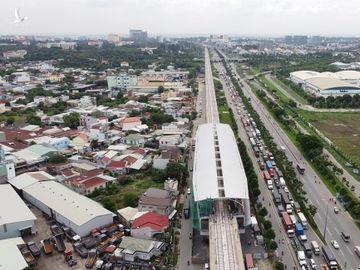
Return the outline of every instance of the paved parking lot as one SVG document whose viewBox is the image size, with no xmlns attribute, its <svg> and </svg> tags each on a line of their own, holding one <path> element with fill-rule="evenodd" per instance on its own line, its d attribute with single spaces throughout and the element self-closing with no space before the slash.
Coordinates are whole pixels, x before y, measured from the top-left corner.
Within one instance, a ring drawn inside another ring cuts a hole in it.
<svg viewBox="0 0 360 270">
<path fill-rule="evenodd" d="M 37 268 L 40 270 L 46 270 L 53 269 L 60 270 L 71 269 L 75 270 L 80 269 L 85 269 L 85 260 L 79 257 L 75 253 L 73 257 L 77 260 L 77 265 L 71 267 L 66 264 L 63 254 L 62 254 L 57 251 L 55 249 L 51 255 L 46 255 L 42 252 L 41 256 L 37 260 Z M 34 214 L 37 218 L 35 222 L 38 233 L 34 236 L 28 236 L 24 237 L 24 241 L 26 242 L 30 241 L 34 241 L 40 249 L 40 241 L 44 239 L 49 238 L 52 234 L 50 230 L 50 226 L 47 221 L 42 215 L 41 211 L 34 207 L 30 208 Z M 72 250 L 72 246 L 70 242 L 65 241 L 66 246 Z"/>
</svg>

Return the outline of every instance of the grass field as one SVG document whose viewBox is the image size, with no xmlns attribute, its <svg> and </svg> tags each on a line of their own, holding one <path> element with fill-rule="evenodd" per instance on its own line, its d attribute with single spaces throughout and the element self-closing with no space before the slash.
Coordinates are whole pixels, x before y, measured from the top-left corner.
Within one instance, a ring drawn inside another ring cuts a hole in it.
<svg viewBox="0 0 360 270">
<path fill-rule="evenodd" d="M 308 120 L 326 136 L 334 143 L 344 152 L 350 156 L 357 164 L 360 164 L 360 113 L 317 113 L 311 112 L 301 111 L 301 114 Z"/>
<path fill-rule="evenodd" d="M 220 122 L 223 123 L 231 125 L 232 121 L 231 120 L 231 116 L 229 112 L 229 109 L 227 105 L 221 105 L 223 106 L 218 106 L 218 110 L 219 114 Z"/>
</svg>

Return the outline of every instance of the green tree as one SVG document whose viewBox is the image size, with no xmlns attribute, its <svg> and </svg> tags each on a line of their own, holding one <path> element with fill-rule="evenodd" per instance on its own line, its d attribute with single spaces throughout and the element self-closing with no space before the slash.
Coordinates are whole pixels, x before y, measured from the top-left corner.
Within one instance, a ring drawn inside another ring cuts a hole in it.
<svg viewBox="0 0 360 270">
<path fill-rule="evenodd" d="M 12 116 L 11 116 L 7 118 L 6 123 L 7 125 L 11 125 L 14 124 L 15 120 L 16 119 Z"/>
<path fill-rule="evenodd" d="M 58 164 L 63 163 L 67 161 L 67 158 L 64 156 L 60 154 L 55 154 L 51 156 L 48 161 L 49 163 Z"/>
<path fill-rule="evenodd" d="M 187 176 L 188 174 L 186 167 L 179 163 L 174 161 L 170 161 L 167 165 L 165 169 L 165 172 L 166 178 L 171 178 L 175 179 L 180 180 Z"/>
<path fill-rule="evenodd" d="M 264 237 L 270 239 L 274 239 L 275 237 L 275 233 L 273 229 L 269 229 L 264 232 Z"/>
<path fill-rule="evenodd" d="M 132 207 L 136 207 L 138 202 L 138 196 L 136 194 L 132 193 L 125 193 L 123 197 L 125 205 L 128 206 Z"/>
<path fill-rule="evenodd" d="M 114 201 L 114 200 L 109 197 L 105 197 L 101 202 L 102 202 L 103 207 L 110 211 L 115 213 L 117 211 L 116 204 Z"/>
<path fill-rule="evenodd" d="M 278 261 L 278 262 L 275 263 L 275 270 L 284 270 L 285 268 L 284 269 L 284 264 L 283 263 Z"/>
<path fill-rule="evenodd" d="M 316 216 L 315 215 L 317 211 L 317 207 L 311 204 L 311 206 L 310 204 L 308 208 L 310 213 L 312 216 Z"/>
<path fill-rule="evenodd" d="M 26 119 L 27 123 L 33 125 L 41 125 L 41 119 L 38 117 L 32 114 L 30 115 L 28 115 Z"/>
<path fill-rule="evenodd" d="M 144 103 L 148 103 L 148 97 L 144 95 L 143 95 L 138 98 L 138 102 Z"/>
<path fill-rule="evenodd" d="M 68 127 L 73 128 L 77 128 L 79 126 L 80 122 L 80 115 L 78 113 L 74 112 L 69 114 L 63 117 L 64 123 L 65 126 Z"/>
<path fill-rule="evenodd" d="M 164 92 L 165 90 L 166 89 L 162 86 L 159 86 L 157 90 L 158 92 L 158 94 L 160 94 Z"/>
</svg>

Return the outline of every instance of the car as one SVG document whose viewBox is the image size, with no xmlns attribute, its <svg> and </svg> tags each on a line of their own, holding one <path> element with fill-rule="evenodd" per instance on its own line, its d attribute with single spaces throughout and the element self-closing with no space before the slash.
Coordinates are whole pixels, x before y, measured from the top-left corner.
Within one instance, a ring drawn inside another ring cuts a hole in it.
<svg viewBox="0 0 360 270">
<path fill-rule="evenodd" d="M 310 263 L 311 269 L 316 269 L 316 265 L 317 266 L 314 259 L 310 259 Z"/>
<path fill-rule="evenodd" d="M 204 269 L 209 269 L 209 264 L 207 263 L 205 263 Z"/>
<path fill-rule="evenodd" d="M 193 170 L 192 166 L 191 168 L 190 166 L 190 172 L 194 171 Z"/>
<path fill-rule="evenodd" d="M 331 240 L 331 243 L 335 249 L 339 249 L 339 245 L 337 241 L 335 240 Z"/>
<path fill-rule="evenodd" d="M 190 195 L 191 195 L 191 189 L 189 187 L 187 190 L 187 194 Z"/>
<path fill-rule="evenodd" d="M 337 214 L 339 213 L 339 208 L 338 207 L 334 207 L 334 213 Z"/>
<path fill-rule="evenodd" d="M 286 186 L 285 185 L 284 190 L 286 193 L 289 193 L 288 187 Z"/>
<path fill-rule="evenodd" d="M 189 238 L 191 241 L 192 237 L 192 233 L 189 234 Z"/>
</svg>

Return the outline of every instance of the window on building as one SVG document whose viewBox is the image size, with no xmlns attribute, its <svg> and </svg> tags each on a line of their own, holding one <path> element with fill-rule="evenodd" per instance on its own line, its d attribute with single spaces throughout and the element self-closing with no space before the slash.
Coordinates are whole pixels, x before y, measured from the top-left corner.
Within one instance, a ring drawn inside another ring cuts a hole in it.
<svg viewBox="0 0 360 270">
<path fill-rule="evenodd" d="M 6 234 L 7 231 L 7 225 L 5 224 L 3 224 L 3 229 Z"/>
</svg>

